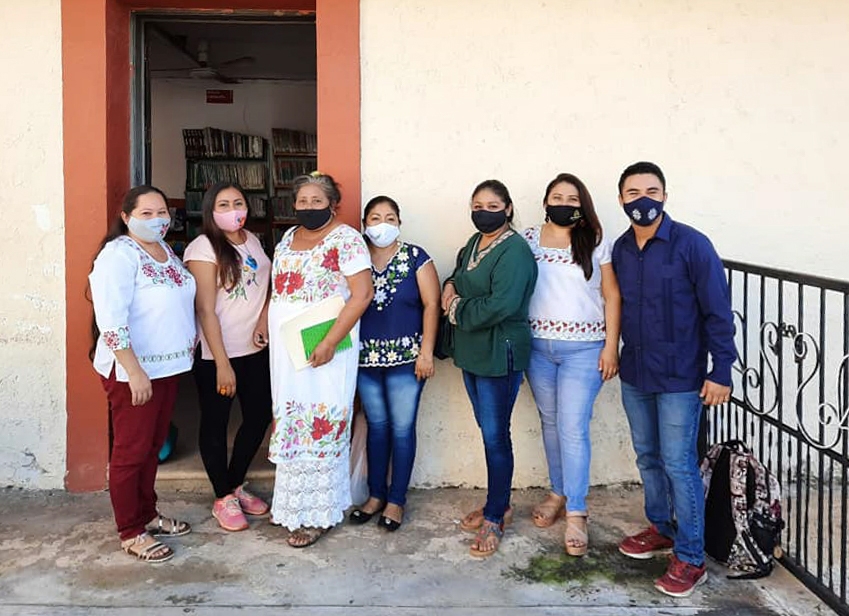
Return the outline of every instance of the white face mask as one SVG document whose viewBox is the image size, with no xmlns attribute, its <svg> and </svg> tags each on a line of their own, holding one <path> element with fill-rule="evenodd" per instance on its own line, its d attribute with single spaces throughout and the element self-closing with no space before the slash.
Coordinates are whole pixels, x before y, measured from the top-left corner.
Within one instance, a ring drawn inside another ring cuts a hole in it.
<svg viewBox="0 0 849 616">
<path fill-rule="evenodd" d="M 170 218 L 161 218 L 141 219 L 136 217 L 130 216 L 127 225 L 129 230 L 142 241 L 147 242 L 156 242 L 162 239 L 166 234 L 170 225 Z"/>
<path fill-rule="evenodd" d="M 365 233 L 369 240 L 377 247 L 382 248 L 389 246 L 396 241 L 400 234 L 400 228 L 387 222 L 382 222 L 375 225 L 366 227 Z"/>
</svg>

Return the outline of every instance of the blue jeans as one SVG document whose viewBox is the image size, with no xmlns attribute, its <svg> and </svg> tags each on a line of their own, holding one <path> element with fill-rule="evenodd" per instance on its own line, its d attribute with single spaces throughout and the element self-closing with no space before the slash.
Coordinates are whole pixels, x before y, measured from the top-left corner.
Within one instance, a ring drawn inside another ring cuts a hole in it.
<svg viewBox="0 0 849 616">
<path fill-rule="evenodd" d="M 368 426 L 367 445 L 368 483 L 370 496 L 403 507 L 406 502 L 406 495 L 412 472 L 416 450 L 416 419 L 420 400 L 425 381 L 417 380 L 414 372 L 415 362 L 399 366 L 384 368 L 359 368 L 357 377 L 358 391 L 364 407 Z M 387 476 L 391 459 L 391 486 L 387 487 Z"/>
<path fill-rule="evenodd" d="M 465 386 L 472 404 L 476 422 L 481 430 L 484 444 L 487 469 L 487 498 L 483 513 L 486 520 L 499 524 L 503 522 L 503 517 L 509 505 L 514 463 L 510 430 L 511 415 L 522 379 L 522 371 L 510 371 L 506 376 L 494 377 L 478 376 L 464 370 L 463 375 Z"/>
<path fill-rule="evenodd" d="M 547 459 L 552 492 L 566 498 L 568 512 L 580 515 L 587 515 L 586 497 L 588 491 L 591 453 L 590 427 L 593 405 L 603 383 L 602 375 L 598 368 L 599 356 L 605 341 L 588 342 L 538 339 L 534 337 L 527 373 L 528 379 L 540 416 L 545 453 Z"/>
<path fill-rule="evenodd" d="M 698 391 L 675 393 L 646 393 L 622 381 L 623 403 L 630 426 L 633 444 L 645 492 L 645 512 L 648 519 L 665 536 L 674 538 L 674 553 L 681 560 L 699 567 L 704 561 L 704 493 L 698 465 L 697 442 L 702 406 Z"/>
</svg>

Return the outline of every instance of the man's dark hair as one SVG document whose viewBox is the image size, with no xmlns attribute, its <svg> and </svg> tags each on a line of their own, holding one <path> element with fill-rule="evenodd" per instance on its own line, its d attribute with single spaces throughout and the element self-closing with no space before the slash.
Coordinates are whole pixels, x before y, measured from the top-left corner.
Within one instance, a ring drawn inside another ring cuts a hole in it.
<svg viewBox="0 0 849 616">
<path fill-rule="evenodd" d="M 666 184 L 665 177 L 659 166 L 651 162 L 641 161 L 628 166 L 621 174 L 618 184 L 619 194 L 621 195 L 624 184 L 626 179 L 631 176 L 641 174 L 651 174 L 656 176 L 660 180 L 664 193 L 666 190 Z"/>
</svg>

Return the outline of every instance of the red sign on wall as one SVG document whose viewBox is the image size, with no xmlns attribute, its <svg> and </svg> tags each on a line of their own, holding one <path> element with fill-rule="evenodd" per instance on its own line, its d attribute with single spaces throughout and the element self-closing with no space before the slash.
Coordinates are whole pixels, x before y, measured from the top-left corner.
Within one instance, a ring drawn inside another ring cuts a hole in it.
<svg viewBox="0 0 849 616">
<path fill-rule="evenodd" d="M 225 89 L 208 89 L 206 92 L 206 102 L 209 104 L 233 104 L 233 90 Z"/>
</svg>

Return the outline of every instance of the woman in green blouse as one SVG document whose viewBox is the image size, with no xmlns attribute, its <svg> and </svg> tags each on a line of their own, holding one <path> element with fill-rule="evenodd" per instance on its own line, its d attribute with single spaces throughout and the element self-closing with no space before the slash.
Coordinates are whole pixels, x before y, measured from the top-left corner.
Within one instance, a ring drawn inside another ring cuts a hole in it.
<svg viewBox="0 0 849 616">
<path fill-rule="evenodd" d="M 488 492 L 485 506 L 466 515 L 461 523 L 462 530 L 477 532 L 470 549 L 471 556 L 488 557 L 496 552 L 503 534 L 505 515 L 510 518 L 509 503 L 514 463 L 510 430 L 511 413 L 531 350 L 531 335 L 528 319 L 528 307 L 537 277 L 537 267 L 533 254 L 524 239 L 512 229 L 513 204 L 506 186 L 497 180 L 486 180 L 476 187 L 471 198 L 472 222 L 478 230 L 463 248 L 457 267 L 443 288 L 442 308 L 455 328 L 453 357 L 455 364 L 462 369 L 464 381 L 484 441 L 487 469 Z"/>
</svg>

